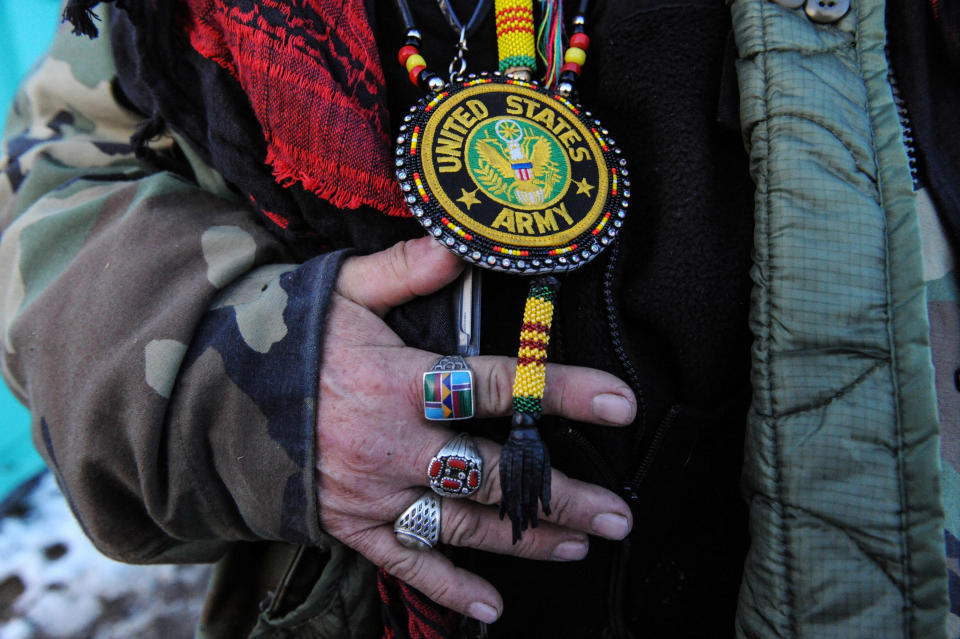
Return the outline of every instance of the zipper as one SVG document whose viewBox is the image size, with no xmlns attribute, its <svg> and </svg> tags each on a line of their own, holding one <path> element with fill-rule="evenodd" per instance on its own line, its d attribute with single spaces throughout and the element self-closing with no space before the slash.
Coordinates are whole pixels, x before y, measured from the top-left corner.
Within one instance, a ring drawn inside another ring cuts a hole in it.
<svg viewBox="0 0 960 639">
<path fill-rule="evenodd" d="M 613 284 L 616 263 L 620 253 L 620 243 L 615 240 L 610 248 L 610 253 L 603 276 L 602 293 L 612 348 L 627 377 L 627 381 L 635 393 L 638 401 L 641 421 L 638 437 L 642 437 L 646 422 L 646 409 L 640 384 L 639 375 L 632 361 L 623 344 L 623 335 L 613 291 Z"/>
<path fill-rule="evenodd" d="M 640 426 L 634 439 L 636 447 L 642 442 L 646 432 L 646 405 L 641 387 L 639 374 L 624 344 L 624 338 L 613 288 L 617 262 L 620 252 L 620 242 L 613 242 L 609 249 L 609 255 L 602 278 L 602 299 L 613 351 L 626 376 L 626 380 L 637 397 Z M 615 563 L 611 566 L 609 583 L 610 597 L 609 613 L 610 619 L 603 635 L 605 639 L 625 639 L 633 636 L 627 627 L 623 604 L 623 595 L 628 571 L 625 566 L 630 554 L 629 539 L 624 541 L 613 555 Z M 648 474 L 670 428 L 675 421 L 680 409 L 674 405 L 658 426 L 637 469 L 630 480 L 618 490 L 629 502 L 637 502 L 639 489 Z M 559 436 L 565 438 L 579 450 L 602 478 L 607 487 L 615 488 L 617 483 L 615 475 L 594 445 L 571 424 Z"/>
<path fill-rule="evenodd" d="M 604 486 L 611 489 L 615 489 L 616 483 L 616 478 L 606 461 L 592 443 L 576 428 L 569 422 L 563 418 L 555 420 L 557 424 L 564 426 L 563 430 L 557 430 L 555 436 L 568 442 L 576 449 L 597 472 Z M 555 329 L 551 336 L 551 344 L 558 361 L 566 361 L 566 346 L 563 332 L 555 321 Z"/>
<path fill-rule="evenodd" d="M 897 111 L 902 131 L 902 137 L 908 158 L 909 168 L 913 184 L 914 193 L 919 191 L 921 186 L 917 164 L 915 143 L 912 125 L 907 107 L 895 75 L 890 59 L 888 46 L 885 51 L 888 68 L 888 82 L 891 88 L 892 95 Z"/>
<path fill-rule="evenodd" d="M 647 433 L 647 421 L 646 406 L 638 372 L 624 344 L 624 335 L 614 292 L 614 284 L 617 263 L 620 253 L 620 242 L 613 242 L 604 272 L 602 286 L 602 297 L 613 351 L 625 374 L 626 380 L 636 394 L 640 419 L 640 425 L 634 440 L 637 454 Z M 625 566 L 629 560 L 631 549 L 628 538 L 615 553 L 618 565 L 612 567 L 610 577 L 610 623 L 606 629 L 606 636 L 612 638 L 629 638 L 633 636 L 628 627 L 623 606 L 625 583 L 629 573 Z M 647 477 L 662 447 L 667 435 L 680 413 L 680 407 L 674 403 L 658 425 L 651 438 L 641 461 L 630 480 L 621 487 L 621 493 L 631 504 L 638 501 L 640 488 Z"/>
<path fill-rule="evenodd" d="M 641 442 L 646 429 L 646 409 L 643 392 L 640 387 L 639 375 L 623 343 L 623 334 L 620 323 L 613 291 L 613 285 L 616 263 L 620 250 L 620 243 L 615 240 L 609 248 L 609 257 L 604 271 L 602 285 L 602 298 L 613 350 L 618 361 L 625 372 L 629 384 L 637 397 L 640 427 L 634 441 Z M 608 488 L 616 489 L 617 482 L 616 477 L 596 448 L 585 436 L 572 426 L 568 425 L 561 435 L 575 445 L 588 459 L 603 478 Z M 636 501 L 636 474 L 634 480 L 618 488 L 622 496 L 625 494 L 630 501 Z M 651 459 L 656 453 L 656 449 L 649 449 L 644 459 Z M 653 441 L 658 449 L 662 437 Z M 640 466 L 644 468 L 649 467 L 649 462 Z M 645 470 L 641 477 L 646 475 Z"/>
<path fill-rule="evenodd" d="M 624 486 L 625 493 L 634 501 L 639 498 L 639 491 L 662 445 L 666 435 L 676 420 L 680 412 L 680 405 L 674 404 L 658 425 L 656 430 L 644 456 L 631 481 Z"/>
<path fill-rule="evenodd" d="M 613 289 L 617 261 L 620 253 L 620 242 L 615 241 L 610 248 L 610 253 L 604 270 L 602 286 L 602 296 L 612 348 L 638 401 L 638 409 L 640 420 L 639 428 L 634 441 L 638 443 L 642 440 L 646 427 L 646 407 L 638 373 L 624 345 L 621 325 Z M 623 598 L 628 571 L 626 567 L 630 553 L 630 543 L 629 538 L 623 541 L 613 556 L 615 562 L 610 571 L 609 590 L 609 622 L 604 634 L 611 639 L 622 639 L 630 637 L 625 614 Z M 635 503 L 639 497 L 634 487 L 634 482 L 629 482 L 621 491 L 628 501 Z"/>
<path fill-rule="evenodd" d="M 616 270 L 616 263 L 620 253 L 620 242 L 614 242 L 610 249 L 610 255 L 605 268 L 602 287 L 602 293 L 613 350 L 625 373 L 628 383 L 636 394 L 640 416 L 640 426 L 634 440 L 639 453 L 639 447 L 647 433 L 647 423 L 646 406 L 638 372 L 630 356 L 625 347 L 622 329 L 613 288 Z M 679 413 L 679 407 L 674 404 L 658 426 L 651 439 L 640 465 L 630 481 L 620 488 L 622 493 L 630 502 L 637 502 L 639 490 L 662 445 L 666 435 Z"/>
<path fill-rule="evenodd" d="M 612 488 L 616 486 L 616 477 L 602 456 L 596 448 L 579 430 L 568 424 L 565 430 L 558 435 L 568 440 L 586 457 L 588 462 L 594 467 L 598 474 L 602 476 L 602 480 L 608 488 Z"/>
</svg>

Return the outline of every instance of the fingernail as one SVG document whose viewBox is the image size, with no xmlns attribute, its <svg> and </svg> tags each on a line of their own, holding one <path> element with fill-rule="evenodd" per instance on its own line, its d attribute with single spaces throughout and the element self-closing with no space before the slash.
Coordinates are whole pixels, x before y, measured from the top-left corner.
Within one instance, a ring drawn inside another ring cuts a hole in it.
<svg viewBox="0 0 960 639">
<path fill-rule="evenodd" d="M 499 617 L 499 613 L 492 607 L 487 604 L 480 602 L 475 602 L 470 605 L 468 609 L 468 615 L 482 622 L 490 624 L 496 621 Z"/>
<path fill-rule="evenodd" d="M 586 555 L 588 551 L 588 547 L 586 543 L 579 541 L 568 541 L 558 544 L 553 552 L 553 559 L 560 561 L 574 561 L 583 559 Z"/>
<path fill-rule="evenodd" d="M 628 534 L 630 526 L 627 518 L 618 514 L 606 513 L 595 516 L 591 523 L 594 533 L 600 536 L 611 539 L 622 539 Z"/>
<path fill-rule="evenodd" d="M 599 419 L 606 422 L 616 424 L 628 424 L 632 421 L 634 412 L 632 404 L 625 398 L 620 395 L 612 394 L 601 394 L 594 397 L 592 401 L 592 409 L 595 416 Z"/>
</svg>

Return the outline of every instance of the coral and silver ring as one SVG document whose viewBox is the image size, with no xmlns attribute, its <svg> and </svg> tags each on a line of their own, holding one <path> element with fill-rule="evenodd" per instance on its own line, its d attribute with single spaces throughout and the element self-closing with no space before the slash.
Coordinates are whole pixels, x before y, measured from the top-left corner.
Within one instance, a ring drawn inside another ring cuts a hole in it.
<svg viewBox="0 0 960 639">
<path fill-rule="evenodd" d="M 482 479 L 482 459 L 475 443 L 466 433 L 462 433 L 449 440 L 432 459 L 427 470 L 427 476 L 431 489 L 437 494 L 448 497 L 468 497 L 479 489 Z"/>
<path fill-rule="evenodd" d="M 441 506 L 441 499 L 429 491 L 425 491 L 423 495 L 418 499 L 399 516 L 394 524 L 394 531 L 399 543 L 405 547 L 417 550 L 425 550 L 433 548 L 439 541 Z"/>
<path fill-rule="evenodd" d="M 456 420 L 473 418 L 474 412 L 473 375 L 463 356 L 454 355 L 440 358 L 433 367 L 423 375 L 423 395 L 424 415 L 427 420 Z"/>
</svg>

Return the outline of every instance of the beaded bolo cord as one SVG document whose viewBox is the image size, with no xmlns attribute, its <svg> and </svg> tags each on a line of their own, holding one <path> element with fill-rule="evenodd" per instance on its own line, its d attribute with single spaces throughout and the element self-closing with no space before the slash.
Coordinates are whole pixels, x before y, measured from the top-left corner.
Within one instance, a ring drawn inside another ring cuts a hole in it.
<svg viewBox="0 0 960 639">
<path fill-rule="evenodd" d="M 532 281 L 526 301 L 513 392 L 513 413 L 511 431 L 502 451 L 500 462 L 501 499 L 500 516 L 508 515 L 511 521 L 513 542 L 517 542 L 528 526 L 536 527 L 538 520 L 538 501 L 545 514 L 550 515 L 551 477 L 549 453 L 539 434 L 539 425 L 545 388 L 545 365 L 555 302 L 560 284 L 557 278 L 550 276 L 539 276 Z M 532 0 L 495 0 L 495 13 L 500 73 L 529 82 L 535 72 L 537 51 Z M 581 0 L 580 10 L 574 21 L 574 34 L 564 56 L 565 64 L 553 78 L 550 72 L 556 64 L 549 59 L 549 51 L 561 48 L 556 39 L 562 38 L 562 24 L 559 18 L 561 0 L 543 1 L 544 23 L 553 35 L 554 45 L 547 48 L 545 83 L 549 86 L 555 78 L 560 80 L 562 86 L 557 86 L 558 92 L 569 94 L 584 62 L 589 41 L 583 32 L 584 16 L 588 1 Z"/>
<path fill-rule="evenodd" d="M 539 508 L 550 515 L 551 477 L 549 454 L 538 431 L 545 388 L 545 367 L 556 298 L 560 287 L 559 280 L 552 276 L 538 276 L 531 282 L 525 306 L 513 391 L 511 431 L 501 453 L 500 476 L 502 495 L 499 515 L 510 517 L 514 544 L 520 539 L 523 531 L 537 525 Z M 546 69 L 545 84 L 564 96 L 570 94 L 585 62 L 589 39 L 584 32 L 585 14 L 590 0 L 581 0 L 578 13 L 572 21 L 573 29 L 567 49 L 563 49 L 562 0 L 540 0 L 543 23 L 539 36 L 539 53 Z M 534 77 L 538 53 L 533 0 L 494 0 L 500 72 L 519 81 L 528 82 Z M 427 92 L 439 93 L 445 86 L 443 78 L 428 69 L 426 61 L 420 53 L 421 35 L 416 28 L 406 0 L 396 0 L 406 31 L 406 40 L 398 56 L 411 82 Z M 466 39 L 477 29 L 489 6 L 489 0 L 481 0 L 468 23 L 462 25 L 447 0 L 438 0 L 448 22 L 459 35 L 458 52 L 450 68 L 451 83 L 465 71 Z M 563 65 L 557 58 L 563 51 Z"/>
<path fill-rule="evenodd" d="M 567 48 L 563 48 L 563 25 L 562 0 L 541 0 L 542 23 L 539 33 L 535 39 L 533 0 L 495 0 L 496 26 L 500 72 L 527 81 L 532 79 L 538 55 L 545 65 L 544 85 L 555 89 L 564 96 L 570 95 L 585 63 L 590 41 L 585 32 L 585 16 L 591 0 L 581 0 L 572 22 L 573 27 Z M 410 82 L 425 91 L 436 93 L 443 89 L 445 83 L 441 76 L 429 69 L 426 60 L 420 53 L 422 35 L 416 26 L 407 0 L 395 0 L 405 29 L 406 40 L 398 53 L 399 64 L 407 71 Z M 466 40 L 476 32 L 489 10 L 490 0 L 480 0 L 466 25 L 461 23 L 448 0 L 438 0 L 438 5 L 451 27 L 459 36 L 457 58 L 450 65 L 450 80 L 466 71 L 462 56 L 466 49 Z M 558 59 L 562 55 L 562 65 Z"/>
<path fill-rule="evenodd" d="M 539 276 L 532 281 L 526 300 L 521 331 L 512 402 L 513 414 L 510 434 L 501 453 L 500 476 L 502 493 L 500 516 L 510 516 L 514 543 L 520 539 L 523 530 L 530 526 L 537 527 L 538 498 L 545 514 L 550 515 L 551 483 L 549 453 L 541 438 L 538 430 L 545 387 L 545 367 L 556 298 L 561 283 L 554 276 Z"/>
</svg>

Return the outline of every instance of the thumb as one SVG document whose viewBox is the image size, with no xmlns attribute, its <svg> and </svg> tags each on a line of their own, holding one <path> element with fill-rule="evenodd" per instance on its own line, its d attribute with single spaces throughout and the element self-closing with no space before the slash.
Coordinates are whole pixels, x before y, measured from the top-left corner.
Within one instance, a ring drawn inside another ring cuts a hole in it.
<svg viewBox="0 0 960 639">
<path fill-rule="evenodd" d="M 337 291 L 342 295 L 382 316 L 391 308 L 417 297 L 432 293 L 453 281 L 465 267 L 463 262 L 431 237 L 427 236 L 413 240 L 402 241 L 385 250 L 370 255 L 348 258 L 341 268 L 337 283 Z"/>
</svg>

